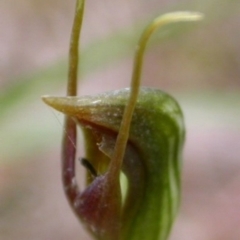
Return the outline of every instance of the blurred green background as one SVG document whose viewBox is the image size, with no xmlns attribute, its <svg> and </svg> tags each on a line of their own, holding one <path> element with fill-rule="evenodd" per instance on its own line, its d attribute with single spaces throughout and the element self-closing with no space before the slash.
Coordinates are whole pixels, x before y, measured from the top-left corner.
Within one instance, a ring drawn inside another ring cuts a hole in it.
<svg viewBox="0 0 240 240">
<path fill-rule="evenodd" d="M 182 203 L 179 215 L 170 240 L 238 240 L 240 235 L 239 223 L 240 219 L 240 92 L 240 0 L 194 0 L 190 1 L 178 0 L 132 0 L 112 1 L 108 0 L 96 1 L 87 0 L 81 45 L 82 49 L 79 94 L 96 94 L 101 92 L 129 86 L 134 50 L 141 31 L 149 21 L 158 15 L 167 11 L 182 10 L 202 11 L 205 15 L 205 20 L 200 23 L 179 24 L 169 27 L 154 35 L 149 45 L 144 66 L 143 85 L 160 88 L 175 96 L 182 106 L 185 115 L 187 130 L 186 146 L 184 151 L 183 190 Z M 69 38 L 73 16 L 75 1 L 39 0 L 2 0 L 0 4 L 0 225 L 0 240 L 25 239 L 35 240 L 42 239 L 61 240 L 89 239 L 70 209 L 62 191 L 60 169 L 60 147 L 62 132 L 62 115 L 43 104 L 40 98 L 44 94 L 65 95 Z M 80 178 L 85 172 L 79 167 Z M 81 148 L 78 155 L 83 156 Z M 80 138 L 78 145 L 82 146 Z"/>
</svg>

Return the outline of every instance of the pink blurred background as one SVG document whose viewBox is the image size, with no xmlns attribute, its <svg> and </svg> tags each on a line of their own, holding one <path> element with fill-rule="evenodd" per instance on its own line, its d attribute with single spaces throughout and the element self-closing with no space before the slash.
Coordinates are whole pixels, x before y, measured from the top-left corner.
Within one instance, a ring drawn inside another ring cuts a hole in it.
<svg viewBox="0 0 240 240">
<path fill-rule="evenodd" d="M 118 32 L 138 28 L 140 23 L 154 18 L 159 13 L 176 10 L 192 10 L 204 12 L 206 16 L 203 22 L 190 27 L 183 35 L 152 45 L 148 50 L 144 67 L 143 85 L 160 88 L 172 94 L 179 100 L 185 114 L 187 133 L 186 145 L 184 150 L 183 189 L 181 209 L 170 239 L 175 240 L 236 240 L 240 239 L 240 104 L 240 1 L 215 0 L 183 1 L 149 0 L 95 1 L 87 0 L 81 47 L 86 48 L 94 41 L 99 42 Z M 75 1 L 39 0 L 0 1 L 0 81 L 1 97 L 8 106 L 0 105 L 0 240 L 24 239 L 37 240 L 43 239 L 60 240 L 90 239 L 71 211 L 62 191 L 60 171 L 60 147 L 62 131 L 62 115 L 51 110 L 41 102 L 40 96 L 46 94 L 65 94 L 65 83 L 55 86 L 51 81 L 63 64 L 64 70 L 60 78 L 65 79 L 67 74 L 65 70 L 68 51 L 69 37 L 73 16 Z M 79 94 L 92 94 L 129 86 L 134 48 L 138 33 L 131 43 L 126 43 L 133 49 L 118 60 L 114 59 L 107 65 L 98 68 L 90 65 L 94 70 L 85 74 L 79 88 Z M 16 89 L 11 98 L 18 97 L 26 79 L 45 83 L 36 87 L 24 87 L 24 94 L 13 104 L 8 96 L 12 88 Z M 79 176 L 85 175 L 83 169 L 79 166 Z M 155 34 L 155 42 L 162 36 Z"/>
</svg>

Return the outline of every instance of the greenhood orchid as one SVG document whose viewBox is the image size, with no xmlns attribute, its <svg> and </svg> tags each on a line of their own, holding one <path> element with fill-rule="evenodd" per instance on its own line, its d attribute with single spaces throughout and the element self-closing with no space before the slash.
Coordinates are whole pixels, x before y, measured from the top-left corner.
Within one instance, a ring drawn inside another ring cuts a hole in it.
<svg viewBox="0 0 240 240">
<path fill-rule="evenodd" d="M 70 205 L 77 216 L 96 240 L 166 240 L 169 234 L 177 212 L 179 204 L 181 187 L 181 162 L 185 131 L 182 110 L 174 98 L 160 90 L 148 88 L 140 86 L 143 58 L 148 39 L 157 28 L 176 22 L 187 21 L 195 21 L 202 18 L 201 13 L 183 12 L 176 12 L 163 15 L 157 18 L 147 26 L 142 35 L 137 46 L 134 62 L 131 87 L 126 89 L 118 90 L 94 96 L 77 96 L 77 76 L 79 35 L 83 19 L 84 5 L 84 0 L 78 0 L 77 4 L 70 48 L 69 75 L 67 97 L 59 97 L 43 96 L 44 102 L 66 115 L 64 129 L 62 159 L 62 174 L 64 189 Z M 76 181 L 75 172 L 77 126 L 81 129 L 84 135 L 85 156 L 82 162 L 87 169 L 85 190 L 80 190 Z M 126 198 L 122 196 L 121 181 L 121 174 L 125 175 L 127 182 Z"/>
</svg>

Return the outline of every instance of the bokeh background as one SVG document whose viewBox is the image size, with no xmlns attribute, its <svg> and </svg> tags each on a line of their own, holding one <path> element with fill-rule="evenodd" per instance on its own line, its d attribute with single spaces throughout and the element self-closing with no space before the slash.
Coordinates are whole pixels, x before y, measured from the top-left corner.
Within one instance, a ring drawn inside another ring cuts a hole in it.
<svg viewBox="0 0 240 240">
<path fill-rule="evenodd" d="M 175 96 L 182 106 L 186 118 L 187 135 L 184 153 L 182 202 L 180 212 L 171 236 L 171 240 L 240 240 L 240 60 L 240 0 L 147 0 L 95 1 L 87 0 L 81 45 L 82 53 L 79 89 L 79 94 L 93 94 L 129 86 L 134 49 L 141 31 L 150 20 L 162 13 L 175 10 L 189 10 L 200 11 L 205 14 L 205 20 L 200 23 L 177 24 L 155 34 L 149 44 L 144 66 L 143 85 L 160 88 Z M 0 0 L 0 240 L 22 239 L 37 240 L 47 239 L 65 240 L 90 239 L 71 211 L 62 191 L 60 169 L 60 150 L 62 131 L 62 115 L 52 110 L 41 102 L 40 97 L 45 94 L 58 95 L 65 95 L 69 38 L 73 16 L 75 1 L 51 0 Z M 79 166 L 79 175 L 83 177 L 84 171 Z M 84 155 L 81 149 L 78 156 Z"/>
</svg>

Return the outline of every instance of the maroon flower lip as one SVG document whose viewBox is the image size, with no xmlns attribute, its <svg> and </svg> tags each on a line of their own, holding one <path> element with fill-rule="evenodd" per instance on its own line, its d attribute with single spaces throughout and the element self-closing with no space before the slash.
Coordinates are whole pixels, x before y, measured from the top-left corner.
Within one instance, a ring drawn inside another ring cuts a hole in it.
<svg viewBox="0 0 240 240">
<path fill-rule="evenodd" d="M 107 174 L 100 176 L 96 177 L 93 181 L 77 199 L 75 203 L 76 207 L 76 211 L 81 217 L 83 221 L 92 232 L 101 238 L 106 239 L 110 239 L 117 234 L 120 235 L 120 226 L 121 204 L 121 196 L 120 187 L 119 183 L 112 182 L 111 179 L 109 179 Z"/>
</svg>

